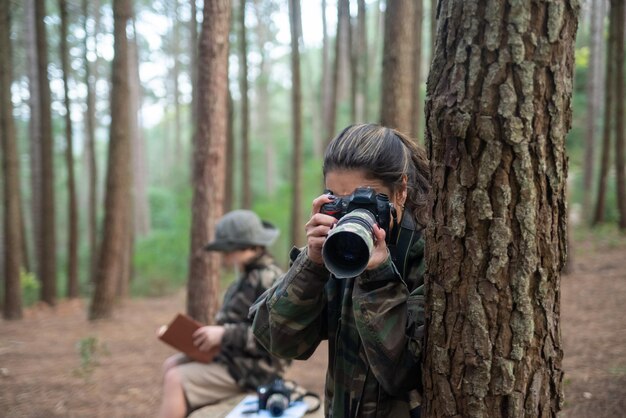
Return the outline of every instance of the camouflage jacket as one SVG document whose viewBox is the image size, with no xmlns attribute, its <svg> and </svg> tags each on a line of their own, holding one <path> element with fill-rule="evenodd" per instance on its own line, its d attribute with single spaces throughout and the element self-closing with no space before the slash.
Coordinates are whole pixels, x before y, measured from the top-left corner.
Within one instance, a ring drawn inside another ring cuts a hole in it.
<svg viewBox="0 0 626 418">
<path fill-rule="evenodd" d="M 261 346 L 257 342 L 252 333 L 251 326 L 251 321 L 248 317 L 248 311 L 252 303 L 265 291 L 269 288 L 282 273 L 281 269 L 275 264 L 271 256 L 263 254 L 247 265 L 244 272 L 237 281 L 230 285 L 225 294 L 222 306 L 216 316 L 216 324 L 224 326 L 225 330 L 220 352 L 215 361 L 226 365 L 230 373 L 241 387 L 254 389 L 261 384 L 266 384 L 277 376 L 281 376 L 287 362 L 272 356 Z"/>
<path fill-rule="evenodd" d="M 421 390 L 421 368 L 420 363 L 423 323 L 423 260 L 424 242 L 419 231 L 414 231 L 416 236 L 411 238 L 405 262 L 400 264 L 406 273 L 404 280 L 390 257 L 378 268 L 364 272 L 361 276 L 349 279 L 332 278 L 324 266 L 316 264 L 309 259 L 305 250 L 299 254 L 288 271 L 255 305 L 251 311 L 255 316 L 253 327 L 254 334 L 269 351 L 283 358 L 306 359 L 313 353 L 321 340 L 328 339 L 329 357 L 325 393 L 325 416 L 330 417 L 409 417 L 408 391 Z"/>
</svg>

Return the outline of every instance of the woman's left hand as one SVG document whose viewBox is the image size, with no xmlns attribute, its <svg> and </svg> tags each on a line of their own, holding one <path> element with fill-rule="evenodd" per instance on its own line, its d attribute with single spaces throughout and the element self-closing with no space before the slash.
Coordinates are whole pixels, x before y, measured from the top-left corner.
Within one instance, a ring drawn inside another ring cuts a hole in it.
<svg viewBox="0 0 626 418">
<path fill-rule="evenodd" d="M 194 344 L 200 351 L 207 352 L 211 351 L 214 348 L 221 345 L 224 333 L 224 326 L 219 326 L 211 325 L 202 327 L 195 331 L 193 335 L 193 340 Z"/>
<path fill-rule="evenodd" d="M 370 258 L 367 266 L 367 270 L 371 270 L 376 268 L 386 261 L 389 256 L 388 248 L 385 240 L 386 234 L 384 230 L 377 225 L 374 225 L 375 246 L 372 254 Z"/>
</svg>

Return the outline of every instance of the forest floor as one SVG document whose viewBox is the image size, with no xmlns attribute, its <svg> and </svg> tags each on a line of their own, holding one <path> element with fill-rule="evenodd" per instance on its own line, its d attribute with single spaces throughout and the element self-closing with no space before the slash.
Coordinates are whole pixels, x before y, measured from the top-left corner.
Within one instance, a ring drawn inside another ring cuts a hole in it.
<svg viewBox="0 0 626 418">
<path fill-rule="evenodd" d="M 86 301 L 61 301 L 55 309 L 37 305 L 28 309 L 22 321 L 0 321 L 0 417 L 150 417 L 155 415 L 160 400 L 160 367 L 164 359 L 174 352 L 155 338 L 156 327 L 168 322 L 175 313 L 184 309 L 184 297 L 182 293 L 164 298 L 130 300 L 118 307 L 113 321 L 90 323 L 86 320 Z M 601 242 L 592 239 L 575 245 L 573 271 L 562 278 L 562 323 L 565 405 L 561 417 L 590 417 L 597 418 L 626 416 L 626 239 Z M 313 358 L 305 362 L 294 362 L 287 375 L 307 388 L 322 394 L 326 363 L 325 346 L 320 346 Z"/>
</svg>

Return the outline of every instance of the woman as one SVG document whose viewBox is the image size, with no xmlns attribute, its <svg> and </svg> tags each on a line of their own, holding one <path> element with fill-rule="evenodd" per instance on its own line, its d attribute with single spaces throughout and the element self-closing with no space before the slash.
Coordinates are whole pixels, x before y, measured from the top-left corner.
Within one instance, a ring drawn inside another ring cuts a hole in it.
<svg viewBox="0 0 626 418">
<path fill-rule="evenodd" d="M 215 319 L 216 324 L 199 328 L 194 334 L 194 343 L 201 351 L 209 353 L 219 352 L 209 364 L 195 362 L 180 354 L 172 356 L 164 362 L 163 397 L 158 416 L 162 418 L 184 417 L 191 411 L 200 407 L 217 402 L 247 390 L 254 390 L 260 385 L 270 383 L 274 378 L 282 376 L 286 362 L 275 358 L 256 342 L 250 331 L 251 323 L 247 315 L 251 304 L 272 285 L 282 272 L 266 249 L 277 237 L 280 231 L 268 223 L 260 220 L 254 212 L 247 210 L 235 210 L 224 215 L 216 224 L 216 238 L 205 246 L 205 250 L 223 252 L 225 264 L 235 267 L 241 276 L 227 289 L 222 306 Z"/>
<path fill-rule="evenodd" d="M 253 330 L 258 340 L 274 355 L 285 358 L 306 359 L 313 353 L 321 340 L 328 339 L 329 355 L 325 394 L 326 417 L 402 417 L 418 411 L 416 396 L 421 386 L 420 360 L 423 316 L 423 240 L 420 234 L 426 221 L 426 201 L 429 188 L 426 159 L 423 152 L 408 138 L 395 130 L 380 126 L 369 124 L 348 127 L 329 144 L 324 157 L 323 172 L 326 189 L 331 193 L 322 195 L 313 200 L 312 215 L 306 225 L 307 245 L 301 252 L 292 252 L 293 263 L 288 272 L 252 307 L 255 314 Z M 365 271 L 356 277 L 343 279 L 334 278 L 323 263 L 322 248 L 327 236 L 337 222 L 335 217 L 320 212 L 323 205 L 352 194 L 356 188 L 368 187 L 387 195 L 393 207 L 388 238 L 383 227 L 374 226 L 375 245 Z"/>
</svg>

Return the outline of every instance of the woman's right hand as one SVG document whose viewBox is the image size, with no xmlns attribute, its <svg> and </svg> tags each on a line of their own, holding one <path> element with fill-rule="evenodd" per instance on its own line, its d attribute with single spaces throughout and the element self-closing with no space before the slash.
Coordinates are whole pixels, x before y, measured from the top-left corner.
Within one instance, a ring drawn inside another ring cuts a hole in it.
<svg viewBox="0 0 626 418">
<path fill-rule="evenodd" d="M 337 221 L 337 219 L 332 216 L 320 213 L 321 206 L 334 200 L 334 196 L 328 194 L 324 194 L 313 200 L 312 207 L 312 214 L 310 219 L 305 226 L 307 238 L 307 252 L 310 260 L 318 264 L 323 264 L 322 253 L 322 246 L 330 230 Z"/>
</svg>

